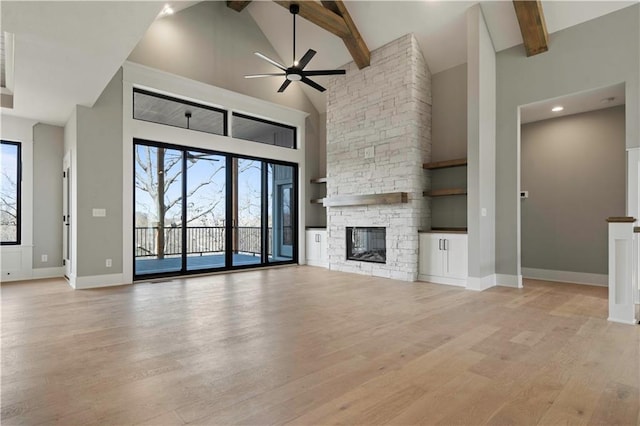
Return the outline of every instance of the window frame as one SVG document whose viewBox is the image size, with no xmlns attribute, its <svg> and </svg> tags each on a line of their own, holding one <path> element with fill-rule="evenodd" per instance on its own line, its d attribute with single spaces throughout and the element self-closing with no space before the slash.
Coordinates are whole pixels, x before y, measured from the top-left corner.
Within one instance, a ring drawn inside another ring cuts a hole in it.
<svg viewBox="0 0 640 426">
<path fill-rule="evenodd" d="M 245 140 L 252 142 L 270 146 L 274 146 L 280 148 L 293 149 L 297 149 L 297 127 L 286 124 L 281 123 L 266 119 L 253 116 L 238 112 L 232 111 L 231 118 L 232 123 L 231 126 L 233 130 L 233 121 L 234 117 L 238 117 L 244 119 L 250 120 L 267 124 L 292 130 L 293 132 L 293 147 L 275 145 L 244 138 L 236 136 L 232 131 L 232 137 L 235 138 Z"/>
<path fill-rule="evenodd" d="M 132 103 L 132 119 L 151 123 L 189 130 L 195 131 L 203 133 L 221 136 L 229 136 L 228 114 L 228 110 L 179 98 L 139 88 L 134 87 L 132 93 L 131 101 Z M 138 93 L 167 101 L 176 102 L 185 105 L 222 113 L 223 117 L 223 134 L 214 133 L 196 129 L 184 127 L 166 123 L 139 118 L 135 117 L 135 94 Z"/>
<path fill-rule="evenodd" d="M 12 241 L 0 241 L 0 245 L 5 246 L 14 246 L 21 245 L 22 211 L 22 142 L 2 139 L 0 141 L 0 145 L 9 145 L 16 146 L 17 153 L 16 176 L 16 240 Z"/>
</svg>

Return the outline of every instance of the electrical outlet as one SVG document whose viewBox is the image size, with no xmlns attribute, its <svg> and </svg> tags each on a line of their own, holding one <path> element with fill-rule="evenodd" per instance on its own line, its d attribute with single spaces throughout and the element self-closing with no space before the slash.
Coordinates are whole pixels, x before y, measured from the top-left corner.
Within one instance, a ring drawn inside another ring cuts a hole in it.
<svg viewBox="0 0 640 426">
<path fill-rule="evenodd" d="M 42 254 L 41 257 L 41 262 L 48 262 L 48 255 L 46 254 Z"/>
<path fill-rule="evenodd" d="M 485 208 L 481 208 L 481 216 L 486 217 L 487 215 L 487 209 Z"/>
<path fill-rule="evenodd" d="M 111 266 L 112 268 L 112 259 L 106 259 L 106 267 L 110 268 Z"/>
<path fill-rule="evenodd" d="M 375 154 L 375 150 L 374 146 L 370 146 L 372 147 L 365 148 L 364 153 L 364 157 L 365 159 L 369 159 L 374 158 Z"/>
</svg>

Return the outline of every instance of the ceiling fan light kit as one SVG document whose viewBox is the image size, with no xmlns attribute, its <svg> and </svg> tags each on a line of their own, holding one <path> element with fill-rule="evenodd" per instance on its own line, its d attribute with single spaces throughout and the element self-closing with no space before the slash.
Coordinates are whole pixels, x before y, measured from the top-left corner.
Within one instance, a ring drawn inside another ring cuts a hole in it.
<svg viewBox="0 0 640 426">
<path fill-rule="evenodd" d="M 296 60 L 295 54 L 296 50 L 296 16 L 299 12 L 299 4 L 291 4 L 289 8 L 290 12 L 293 16 L 293 65 L 290 67 L 286 67 L 282 64 L 256 51 L 255 55 L 268 62 L 283 71 L 279 73 L 255 74 L 245 76 L 245 78 L 255 78 L 272 77 L 276 76 L 285 77 L 285 80 L 278 90 L 278 92 L 283 92 L 289 85 L 293 81 L 300 81 L 323 93 L 326 89 L 307 77 L 312 76 L 337 75 L 344 75 L 346 70 L 321 70 L 305 71 L 304 69 L 317 52 L 311 48 L 307 51 L 300 60 Z"/>
</svg>

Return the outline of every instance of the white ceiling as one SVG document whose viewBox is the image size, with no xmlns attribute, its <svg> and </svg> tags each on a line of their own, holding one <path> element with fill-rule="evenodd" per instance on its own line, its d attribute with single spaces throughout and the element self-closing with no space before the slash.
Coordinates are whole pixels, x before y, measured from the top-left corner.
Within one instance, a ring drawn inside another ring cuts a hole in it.
<svg viewBox="0 0 640 426">
<path fill-rule="evenodd" d="M 2 114 L 14 115 L 54 124 L 65 124 L 75 104 L 91 106 L 119 67 L 123 63 L 166 2 L 154 1 L 80 1 L 66 2 L 48 1 L 38 2 L 2 0 L 2 30 L 15 33 L 14 110 L 2 109 Z M 478 1 L 434 0 L 406 1 L 346 1 L 346 6 L 371 51 L 408 33 L 414 33 L 433 74 L 466 62 L 466 37 L 465 10 Z M 548 29 L 552 33 L 638 2 L 638 0 L 620 1 L 564 1 L 542 0 Z M 352 60 L 340 39 L 302 19 L 298 19 L 298 56 L 311 47 L 318 52 L 307 69 L 333 69 Z M 285 64 L 291 63 L 291 16 L 286 9 L 270 1 L 253 1 L 243 13 L 250 13 Z M 481 6 L 497 51 L 519 44 L 521 39 L 511 0 L 493 1 L 482 0 Z M 326 110 L 325 95 L 302 85 L 307 95 L 320 113 Z M 176 12 L 197 2 L 170 0 Z M 323 84 L 325 77 L 317 77 L 318 83 Z"/>
<path fill-rule="evenodd" d="M 571 94 L 556 98 L 530 104 L 521 107 L 521 123 L 528 123 L 553 118 L 596 110 L 625 104 L 625 83 L 615 85 L 583 92 Z M 565 109 L 558 112 L 553 112 L 552 107 L 561 106 Z"/>
<path fill-rule="evenodd" d="M 104 88 L 131 52 L 164 5 L 160 2 L 121 2 L 99 1 L 59 2 L 36 2 L 6 1 L 2 0 L 1 30 L 15 34 L 14 73 L 14 109 L 2 109 L 2 114 L 34 119 L 48 123 L 62 125 L 67 121 L 75 105 L 92 106 Z"/>
<path fill-rule="evenodd" d="M 466 30 L 465 11 L 472 5 L 480 2 L 495 48 L 499 51 L 523 43 L 511 0 L 487 1 L 432 0 L 410 1 L 357 1 L 344 0 L 345 4 L 368 47 L 372 51 L 408 33 L 414 33 L 432 73 L 436 73 L 466 62 Z M 572 0 L 566 1 L 542 0 L 548 31 L 552 33 L 634 4 L 639 0 L 619 1 L 612 0 L 598 1 Z M 297 38 L 298 56 L 311 47 L 318 52 L 307 68 L 311 69 L 328 69 L 340 67 L 352 59 L 339 38 L 302 19 L 297 19 Z M 246 8 L 286 64 L 291 63 L 292 35 L 292 17 L 286 9 L 270 1 L 254 1 Z M 326 111 L 326 96 L 302 84 L 301 86 L 319 112 Z M 317 80 L 321 85 L 324 79 L 318 76 Z"/>
</svg>

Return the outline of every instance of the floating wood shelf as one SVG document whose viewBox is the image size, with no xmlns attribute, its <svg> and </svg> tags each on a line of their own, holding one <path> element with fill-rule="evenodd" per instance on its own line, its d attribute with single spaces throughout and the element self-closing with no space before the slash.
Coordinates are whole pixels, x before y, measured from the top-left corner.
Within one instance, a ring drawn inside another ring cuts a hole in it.
<svg viewBox="0 0 640 426">
<path fill-rule="evenodd" d="M 451 233 L 467 233 L 468 231 L 467 227 L 432 227 L 430 231 L 427 232 L 431 232 L 438 233 L 436 232 Z"/>
<path fill-rule="evenodd" d="M 320 178 L 315 178 L 310 180 L 310 183 L 315 184 L 320 184 L 328 182 L 326 177 L 318 177 Z"/>
<path fill-rule="evenodd" d="M 312 204 L 323 204 L 323 203 L 325 199 L 324 198 L 321 198 L 317 199 L 311 199 L 310 202 Z"/>
<path fill-rule="evenodd" d="M 356 195 L 335 196 L 324 199 L 324 207 L 330 207 L 354 206 L 373 205 L 408 203 L 408 194 L 405 192 L 395 192 L 393 193 L 374 194 Z"/>
<path fill-rule="evenodd" d="M 465 195 L 467 194 L 467 190 L 463 188 L 455 188 L 453 189 L 441 189 L 423 192 L 423 196 L 434 197 L 448 196 L 459 195 Z"/>
<path fill-rule="evenodd" d="M 609 223 L 632 223 L 636 221 L 637 220 L 633 217 L 609 217 L 605 220 Z"/>
<path fill-rule="evenodd" d="M 444 161 L 434 162 L 422 164 L 424 169 L 438 169 L 454 167 L 465 166 L 467 165 L 467 158 L 462 158 L 460 159 L 456 159 Z"/>
</svg>

